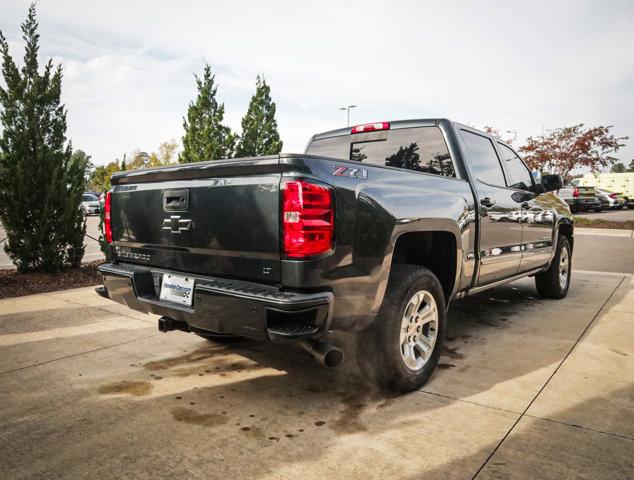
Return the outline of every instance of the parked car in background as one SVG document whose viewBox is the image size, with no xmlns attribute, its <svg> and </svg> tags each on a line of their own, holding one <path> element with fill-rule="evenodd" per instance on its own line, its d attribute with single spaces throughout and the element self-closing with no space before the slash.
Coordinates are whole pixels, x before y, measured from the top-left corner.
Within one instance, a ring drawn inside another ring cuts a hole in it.
<svg viewBox="0 0 634 480">
<path fill-rule="evenodd" d="M 626 200 L 622 194 L 603 189 L 595 189 L 597 196 L 601 202 L 604 208 L 613 209 L 623 209 L 626 205 Z"/>
<path fill-rule="evenodd" d="M 559 190 L 558 195 L 562 199 L 569 205 L 571 212 L 586 211 L 592 210 L 596 212 L 602 211 L 603 205 L 599 198 L 596 197 L 595 187 L 568 185 Z"/>
<path fill-rule="evenodd" d="M 530 208 L 528 212 L 528 217 L 525 221 L 532 223 L 537 223 L 552 222 L 553 218 L 553 215 L 551 211 L 545 209 L 540 206 L 536 206 Z"/>
<path fill-rule="evenodd" d="M 100 206 L 99 199 L 98 197 L 92 194 L 88 193 L 84 193 L 82 197 L 81 207 L 80 207 L 83 211 L 85 215 L 98 215 Z"/>
<path fill-rule="evenodd" d="M 519 209 L 508 213 L 508 217 L 509 221 L 513 222 L 522 223 L 527 222 L 530 216 L 529 212 L 526 210 L 519 210 Z"/>
<path fill-rule="evenodd" d="M 576 186 L 580 185 L 589 186 L 614 192 L 620 192 L 629 198 L 634 199 L 634 172 L 626 172 L 622 173 L 602 173 L 598 174 L 592 173 L 587 173 L 583 177 L 571 180 L 570 183 Z"/>
<path fill-rule="evenodd" d="M 102 200 L 101 196 L 102 197 L 104 195 L 103 192 L 85 192 L 85 194 L 89 194 L 95 196 L 98 200 Z"/>
</svg>

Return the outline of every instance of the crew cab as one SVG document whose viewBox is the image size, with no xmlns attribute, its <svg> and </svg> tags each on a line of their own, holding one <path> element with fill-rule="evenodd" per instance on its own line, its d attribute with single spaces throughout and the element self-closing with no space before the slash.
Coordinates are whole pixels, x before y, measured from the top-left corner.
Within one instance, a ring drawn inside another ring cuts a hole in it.
<svg viewBox="0 0 634 480">
<path fill-rule="evenodd" d="M 544 175 L 538 183 L 514 149 L 491 135 L 444 118 L 371 123 L 313 135 L 304 153 L 214 161 L 115 173 L 105 201 L 105 236 L 110 245 L 111 261 L 98 267 L 104 281 L 97 293 L 139 311 L 160 315 L 159 330 L 181 330 L 220 340 L 229 335 L 268 341 L 297 341 L 327 366 L 339 365 L 344 353 L 329 343 L 329 333 L 339 330 L 355 331 L 361 370 L 381 386 L 401 392 L 419 388 L 434 371 L 443 344 L 448 307 L 453 301 L 526 276 L 534 276 L 540 297 L 563 299 L 570 287 L 574 224 L 567 204 L 552 192 L 562 188 L 561 176 Z"/>
</svg>

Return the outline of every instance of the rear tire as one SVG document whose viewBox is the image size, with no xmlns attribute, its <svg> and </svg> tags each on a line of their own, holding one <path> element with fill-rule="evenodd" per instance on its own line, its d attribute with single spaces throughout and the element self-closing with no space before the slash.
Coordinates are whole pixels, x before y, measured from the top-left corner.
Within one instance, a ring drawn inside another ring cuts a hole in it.
<svg viewBox="0 0 634 480">
<path fill-rule="evenodd" d="M 539 273 L 535 276 L 535 280 L 537 291 L 540 297 L 544 298 L 559 299 L 566 297 L 570 286 L 571 274 L 571 258 L 572 256 L 569 242 L 565 236 L 561 235 L 558 237 L 557 248 L 553 260 L 548 270 Z"/>
<path fill-rule="evenodd" d="M 444 295 L 440 283 L 434 274 L 426 268 L 413 265 L 395 265 L 392 269 L 386 293 L 377 317 L 370 327 L 357 334 L 357 360 L 363 374 L 381 387 L 393 391 L 406 392 L 418 389 L 428 380 L 437 365 L 444 339 L 446 320 L 446 309 Z"/>
</svg>

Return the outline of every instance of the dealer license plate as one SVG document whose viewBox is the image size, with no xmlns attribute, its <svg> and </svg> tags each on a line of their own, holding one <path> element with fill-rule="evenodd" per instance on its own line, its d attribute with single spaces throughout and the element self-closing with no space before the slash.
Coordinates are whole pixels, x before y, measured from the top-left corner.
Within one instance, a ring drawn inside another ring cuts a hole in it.
<svg viewBox="0 0 634 480">
<path fill-rule="evenodd" d="M 160 294 L 160 299 L 184 305 L 191 306 L 192 304 L 195 279 L 195 278 L 178 276 L 169 274 L 164 274 L 162 278 L 162 282 Z"/>
</svg>

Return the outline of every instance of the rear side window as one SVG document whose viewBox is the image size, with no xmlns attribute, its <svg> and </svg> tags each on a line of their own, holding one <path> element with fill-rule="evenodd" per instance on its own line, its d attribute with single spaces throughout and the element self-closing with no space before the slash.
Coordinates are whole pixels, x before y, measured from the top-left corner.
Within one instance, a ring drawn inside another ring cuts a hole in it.
<svg viewBox="0 0 634 480">
<path fill-rule="evenodd" d="M 506 187 L 503 171 L 496 152 L 492 143 L 488 138 L 462 129 L 462 134 L 476 178 L 481 181 L 492 185 Z"/>
<path fill-rule="evenodd" d="M 530 190 L 532 186 L 532 177 L 530 172 L 521 159 L 512 149 L 502 144 L 498 144 L 503 158 L 505 162 L 510 179 L 509 178 L 510 187 L 523 190 Z"/>
<path fill-rule="evenodd" d="M 447 146 L 441 131 L 438 127 L 416 127 L 348 135 L 312 141 L 305 153 L 352 160 L 370 164 L 399 168 L 449 177 L 456 177 L 455 170 Z"/>
</svg>

